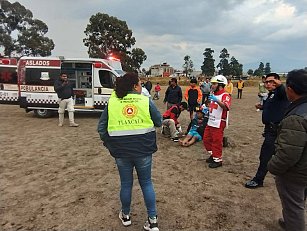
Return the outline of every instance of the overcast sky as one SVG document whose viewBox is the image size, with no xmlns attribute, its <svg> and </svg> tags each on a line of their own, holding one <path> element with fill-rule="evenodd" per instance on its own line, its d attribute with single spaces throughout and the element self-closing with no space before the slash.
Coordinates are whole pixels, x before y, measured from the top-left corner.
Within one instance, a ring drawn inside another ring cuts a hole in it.
<svg viewBox="0 0 307 231">
<path fill-rule="evenodd" d="M 87 50 L 82 41 L 85 37 L 84 30 L 89 22 L 89 18 L 99 12 L 108 14 L 126 22 L 136 40 L 135 46 L 143 49 L 148 57 L 142 66 L 147 68 L 152 65 L 165 62 L 178 69 L 182 69 L 184 55 L 189 55 L 194 63 L 195 70 L 199 70 L 204 58 L 203 53 L 207 47 L 214 49 L 215 66 L 219 61 L 219 53 L 224 48 L 242 64 L 245 70 L 258 68 L 260 62 L 270 62 L 272 71 L 285 72 L 297 68 L 303 68 L 307 66 L 307 0 L 175 0 L 50 0 L 18 0 L 21 4 L 32 11 L 33 17 L 41 20 L 47 24 L 49 28 L 48 37 L 54 40 L 55 48 L 51 55 L 70 57 L 88 57 Z"/>
</svg>

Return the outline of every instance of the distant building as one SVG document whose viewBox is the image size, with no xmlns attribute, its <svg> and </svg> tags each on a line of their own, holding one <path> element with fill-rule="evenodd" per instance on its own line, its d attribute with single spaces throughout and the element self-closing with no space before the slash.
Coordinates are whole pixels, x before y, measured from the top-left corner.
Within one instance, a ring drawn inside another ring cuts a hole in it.
<svg viewBox="0 0 307 231">
<path fill-rule="evenodd" d="M 155 76 L 160 77 L 168 77 L 174 73 L 174 68 L 169 65 L 170 64 L 164 63 L 162 64 L 160 64 L 154 65 L 149 68 L 150 74 L 150 76 L 155 77 Z"/>
</svg>

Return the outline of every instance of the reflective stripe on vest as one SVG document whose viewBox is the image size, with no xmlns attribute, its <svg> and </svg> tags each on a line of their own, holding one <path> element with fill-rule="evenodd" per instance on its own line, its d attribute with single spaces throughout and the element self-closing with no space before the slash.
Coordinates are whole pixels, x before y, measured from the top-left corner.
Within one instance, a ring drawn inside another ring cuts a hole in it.
<svg viewBox="0 0 307 231">
<path fill-rule="evenodd" d="M 109 100 L 108 105 L 108 132 L 110 136 L 115 136 L 134 135 L 145 134 L 155 130 L 153 122 L 151 119 L 149 109 L 149 98 L 139 94 L 129 94 L 121 99 L 117 98 L 115 92 L 113 92 Z"/>
</svg>

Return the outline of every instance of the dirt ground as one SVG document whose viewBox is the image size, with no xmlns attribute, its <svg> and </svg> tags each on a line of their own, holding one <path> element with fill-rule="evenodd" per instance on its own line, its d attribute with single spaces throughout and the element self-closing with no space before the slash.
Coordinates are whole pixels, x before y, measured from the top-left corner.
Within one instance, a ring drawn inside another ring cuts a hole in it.
<svg viewBox="0 0 307 231">
<path fill-rule="evenodd" d="M 68 118 L 64 127 L 57 127 L 57 116 L 46 119 L 38 119 L 31 113 L 26 113 L 17 106 L 0 105 L 0 142 L 1 146 L 0 167 L 0 230 L 141 230 L 146 218 L 146 211 L 139 184 L 135 181 L 133 190 L 132 211 L 132 226 L 125 229 L 117 217 L 120 209 L 119 194 L 119 176 L 113 159 L 102 145 L 96 130 L 99 114 L 76 114 L 76 120 L 81 126 L 77 128 L 68 127 Z M 254 175 L 258 166 L 259 149 L 263 140 L 261 135 L 263 128 L 261 121 L 261 112 L 256 112 L 254 105 L 257 101 L 257 90 L 254 86 L 243 90 L 243 96 L 241 100 L 234 98 L 232 102 L 229 127 L 225 132 L 230 141 L 230 146 L 223 150 L 223 167 L 216 169 L 209 169 L 203 158 L 207 158 L 201 142 L 188 148 L 182 147 L 161 135 L 158 128 L 157 133 L 159 150 L 154 154 L 153 179 L 156 191 L 160 230 L 282 230 L 278 227 L 277 220 L 281 215 L 281 206 L 275 187 L 273 176 L 269 174 L 266 178 L 264 187 L 254 190 L 244 188 L 244 183 Z M 188 112 L 183 112 L 180 119 L 185 130 L 188 124 Z M 156 103 L 162 113 L 166 109 L 161 98 Z"/>
</svg>

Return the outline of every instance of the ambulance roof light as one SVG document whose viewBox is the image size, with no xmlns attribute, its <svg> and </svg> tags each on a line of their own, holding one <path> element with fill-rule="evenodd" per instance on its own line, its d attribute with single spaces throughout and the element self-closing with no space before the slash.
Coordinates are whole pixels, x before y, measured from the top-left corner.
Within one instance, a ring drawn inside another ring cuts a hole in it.
<svg viewBox="0 0 307 231">
<path fill-rule="evenodd" d="M 3 64 L 7 65 L 10 64 L 10 60 L 8 59 L 2 59 L 2 64 Z"/>
<path fill-rule="evenodd" d="M 108 59 L 111 60 L 115 61 L 119 61 L 121 60 L 112 56 L 109 56 Z"/>
<path fill-rule="evenodd" d="M 98 62 L 95 62 L 94 64 L 93 62 L 93 66 L 96 68 L 102 68 L 102 63 Z"/>
</svg>

